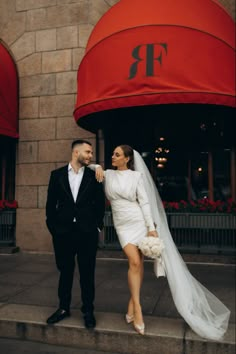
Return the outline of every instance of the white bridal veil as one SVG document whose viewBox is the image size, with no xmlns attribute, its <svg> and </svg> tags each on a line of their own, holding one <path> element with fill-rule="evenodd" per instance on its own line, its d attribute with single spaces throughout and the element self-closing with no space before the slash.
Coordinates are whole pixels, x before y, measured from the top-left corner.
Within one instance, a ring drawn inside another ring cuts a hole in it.
<svg viewBox="0 0 236 354">
<path fill-rule="evenodd" d="M 144 161 L 138 152 L 134 150 L 134 169 L 142 173 L 145 187 L 151 207 L 153 219 L 157 226 L 156 228 L 159 236 L 164 242 L 165 248 L 162 253 L 162 257 L 167 278 L 174 302 L 179 313 L 194 331 L 200 336 L 208 339 L 217 340 L 221 339 L 227 330 L 230 313 L 229 309 L 214 295 L 208 290 L 192 276 L 177 249 L 170 233 L 164 208 L 155 184 L 149 171 Z M 155 260 L 154 267 L 155 275 L 158 271 L 155 269 L 158 265 Z"/>
</svg>

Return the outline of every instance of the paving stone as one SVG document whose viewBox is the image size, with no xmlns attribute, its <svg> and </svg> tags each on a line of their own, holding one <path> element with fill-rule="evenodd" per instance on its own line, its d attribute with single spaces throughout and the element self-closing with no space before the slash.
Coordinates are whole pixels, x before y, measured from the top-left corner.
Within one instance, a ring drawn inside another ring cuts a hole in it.
<svg viewBox="0 0 236 354">
<path fill-rule="evenodd" d="M 84 327 L 82 315 L 80 309 L 81 303 L 78 271 L 76 267 L 72 296 L 71 317 L 53 326 L 46 325 L 46 319 L 57 307 L 57 291 L 58 275 L 53 254 L 20 253 L 9 256 L 0 256 L 0 270 L 3 265 L 0 277 L 0 337 L 5 337 L 30 341 L 36 341 L 40 343 L 78 348 L 91 351 L 96 350 L 105 351 L 109 353 L 132 354 L 184 354 L 235 354 L 235 266 L 227 264 L 216 265 L 212 264 L 188 264 L 190 270 L 196 277 L 219 297 L 231 310 L 230 324 L 224 339 L 218 342 L 206 340 L 196 335 L 179 315 L 174 305 L 166 278 L 157 278 L 153 275 L 152 262 L 145 260 L 145 273 L 141 298 L 146 329 L 146 336 L 141 336 L 136 333 L 132 325 L 127 325 L 124 320 L 129 294 L 127 283 L 127 276 L 128 262 L 122 253 L 117 252 L 113 254 L 103 253 L 99 250 L 96 271 L 96 287 L 95 310 L 97 325 L 95 331 L 87 331 Z"/>
</svg>

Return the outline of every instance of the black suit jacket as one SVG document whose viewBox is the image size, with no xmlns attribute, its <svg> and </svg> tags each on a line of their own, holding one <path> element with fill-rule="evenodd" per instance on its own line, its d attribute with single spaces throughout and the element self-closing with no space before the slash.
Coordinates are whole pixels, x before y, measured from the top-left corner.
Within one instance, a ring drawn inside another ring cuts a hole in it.
<svg viewBox="0 0 236 354">
<path fill-rule="evenodd" d="M 105 209 L 105 197 L 102 183 L 98 183 L 95 178 L 95 172 L 85 166 L 84 173 L 79 190 L 76 202 L 74 201 L 69 183 L 68 172 L 68 165 L 64 166 L 51 172 L 50 180 L 49 182 L 46 206 L 46 223 L 50 233 L 54 236 L 70 232 L 73 225 L 74 217 L 76 220 L 76 224 L 81 231 L 86 232 L 92 232 L 98 228 L 103 229 L 103 221 Z"/>
</svg>

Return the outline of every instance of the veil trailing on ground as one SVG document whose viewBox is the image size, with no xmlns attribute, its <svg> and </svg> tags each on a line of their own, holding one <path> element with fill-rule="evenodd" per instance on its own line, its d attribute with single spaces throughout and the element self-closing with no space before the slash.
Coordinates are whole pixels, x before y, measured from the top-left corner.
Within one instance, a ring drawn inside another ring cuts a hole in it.
<svg viewBox="0 0 236 354">
<path fill-rule="evenodd" d="M 180 314 L 193 330 L 200 336 L 208 339 L 217 340 L 221 339 L 227 330 L 230 314 L 230 310 L 214 295 L 209 291 L 191 275 L 176 246 L 170 233 L 164 208 L 156 186 L 148 169 L 144 161 L 138 152 L 134 150 L 134 169 L 142 173 L 144 184 L 150 204 L 153 218 L 159 237 L 163 240 L 165 247 L 162 254 L 165 272 L 176 308 Z M 155 274 L 157 275 L 157 271 L 155 268 L 159 266 L 155 260 L 154 265 Z"/>
</svg>

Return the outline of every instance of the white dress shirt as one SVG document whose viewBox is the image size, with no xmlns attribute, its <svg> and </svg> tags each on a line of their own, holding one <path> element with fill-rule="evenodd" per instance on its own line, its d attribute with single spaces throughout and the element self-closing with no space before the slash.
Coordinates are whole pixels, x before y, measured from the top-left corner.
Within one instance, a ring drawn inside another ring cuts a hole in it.
<svg viewBox="0 0 236 354">
<path fill-rule="evenodd" d="M 80 187 L 84 172 L 84 167 L 82 167 L 76 172 L 73 168 L 69 162 L 68 168 L 68 172 L 69 182 L 70 186 L 74 201 L 76 202 L 77 197 L 78 193 Z"/>
</svg>

